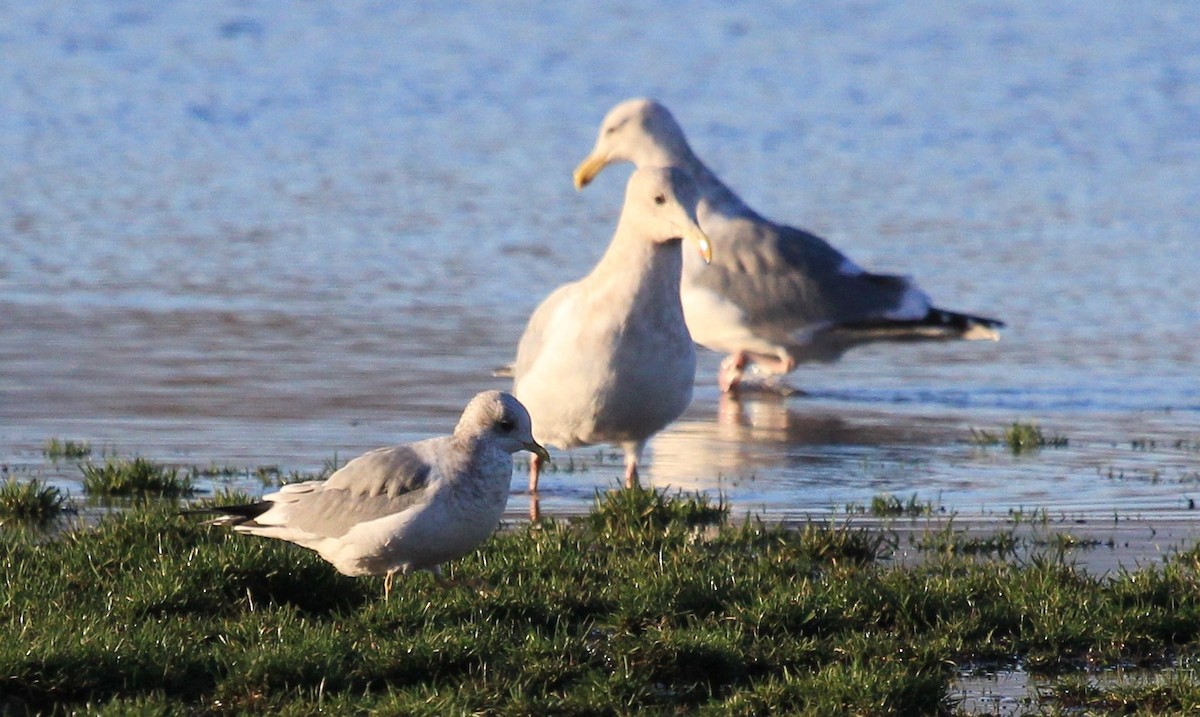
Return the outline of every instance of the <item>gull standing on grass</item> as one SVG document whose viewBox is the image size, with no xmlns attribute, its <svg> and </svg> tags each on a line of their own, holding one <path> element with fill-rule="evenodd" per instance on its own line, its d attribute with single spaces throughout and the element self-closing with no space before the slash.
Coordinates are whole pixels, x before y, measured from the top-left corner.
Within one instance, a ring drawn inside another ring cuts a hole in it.
<svg viewBox="0 0 1200 717">
<path fill-rule="evenodd" d="M 563 449 L 598 443 L 616 444 L 625 453 L 625 486 L 637 485 L 640 456 L 648 439 L 680 415 L 690 402 L 695 378 L 695 349 L 685 323 L 679 293 L 684 238 L 697 242 L 704 262 L 711 258 L 710 243 L 695 221 L 696 191 L 693 182 L 680 169 L 643 167 L 631 175 L 616 231 L 605 254 L 587 277 L 557 288 L 534 312 L 519 343 L 514 371 L 513 393 L 529 408 L 537 440 Z M 530 492 L 536 494 L 542 457 L 535 455 L 530 462 Z"/>
<path fill-rule="evenodd" d="M 546 450 L 534 440 L 528 411 L 511 394 L 489 390 L 474 397 L 466 407 L 452 435 L 371 451 L 353 460 L 326 479 L 289 484 L 255 504 L 212 508 L 226 515 L 212 523 L 232 525 L 235 531 L 288 541 L 315 551 L 345 576 L 385 575 L 385 598 L 389 596 L 394 574 L 428 569 L 440 580 L 441 564 L 465 555 L 480 545 L 495 531 L 507 503 L 512 475 L 512 454 L 525 449 L 546 458 Z"/>
<path fill-rule="evenodd" d="M 1000 320 L 936 309 L 929 298 L 909 277 L 868 273 L 822 239 L 802 229 L 771 222 L 752 210 L 693 153 L 679 125 L 664 106 L 650 99 L 632 99 L 617 104 L 604 118 L 593 150 L 574 172 L 575 187 L 582 189 L 608 164 L 626 160 L 638 166 L 674 166 L 686 170 L 695 182 L 700 194 L 697 211 L 700 225 L 713 242 L 715 257 L 710 267 L 685 257 L 681 296 L 688 327 L 697 344 L 729 355 L 722 363 L 717 383 L 724 392 L 737 388 L 748 364 L 769 376 L 788 374 L 799 362 L 835 362 L 848 348 L 868 342 L 999 338 Z"/>
</svg>

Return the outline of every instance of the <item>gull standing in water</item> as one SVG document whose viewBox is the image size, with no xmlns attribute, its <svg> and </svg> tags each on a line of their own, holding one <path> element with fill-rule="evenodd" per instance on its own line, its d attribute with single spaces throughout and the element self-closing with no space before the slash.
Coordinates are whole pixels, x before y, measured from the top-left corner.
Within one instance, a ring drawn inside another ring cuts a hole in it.
<svg viewBox="0 0 1200 717">
<path fill-rule="evenodd" d="M 697 210 L 700 226 L 713 242 L 714 258 L 709 266 L 685 256 L 681 294 L 687 325 L 696 343 L 729 356 L 722 362 L 718 383 L 723 392 L 734 390 L 742 380 L 744 369 L 751 364 L 767 375 L 784 375 L 803 362 L 831 362 L 856 345 L 879 341 L 897 341 L 998 339 L 1002 321 L 935 308 L 928 297 L 909 277 L 868 273 L 822 239 L 802 229 L 770 222 L 749 207 L 696 156 L 671 113 L 662 105 L 650 99 L 632 99 L 617 104 L 604 118 L 593 150 L 574 172 L 575 186 L 582 189 L 609 163 L 629 160 L 637 166 L 673 166 L 685 170 L 695 182 L 700 195 Z"/>
<path fill-rule="evenodd" d="M 712 259 L 708 239 L 696 224 L 696 189 L 691 179 L 681 169 L 641 167 L 630 178 L 617 228 L 606 252 L 588 276 L 557 288 L 533 313 L 519 343 L 515 365 L 513 393 L 529 408 L 537 440 L 563 449 L 598 443 L 616 444 L 624 451 L 626 487 L 637 485 L 640 455 L 648 439 L 678 417 L 690 403 L 695 376 L 695 349 L 685 323 L 679 294 L 684 238 L 697 243 L 702 261 Z M 541 456 L 530 459 L 530 492 L 537 493 Z"/>
</svg>

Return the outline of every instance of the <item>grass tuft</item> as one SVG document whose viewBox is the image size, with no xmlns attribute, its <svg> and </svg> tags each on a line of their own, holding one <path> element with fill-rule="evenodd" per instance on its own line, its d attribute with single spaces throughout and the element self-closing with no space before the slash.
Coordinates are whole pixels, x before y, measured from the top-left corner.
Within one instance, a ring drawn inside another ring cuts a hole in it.
<svg viewBox="0 0 1200 717">
<path fill-rule="evenodd" d="M 239 489 L 222 486 L 215 489 L 210 496 L 193 502 L 191 508 L 197 510 L 203 510 L 229 506 L 236 506 L 249 504 L 258 501 L 260 497 Z"/>
<path fill-rule="evenodd" d="M 20 482 L 11 477 L 0 483 L 0 519 L 10 519 L 18 521 L 39 524 L 44 524 L 59 516 L 67 507 L 67 498 L 57 487 L 51 486 L 36 478 L 25 482 Z"/>
<path fill-rule="evenodd" d="M 975 445 L 985 446 L 1006 445 L 1012 453 L 1017 454 L 1025 453 L 1047 447 L 1065 447 L 1069 445 L 1069 438 L 1059 435 L 1046 436 L 1037 424 L 1031 423 L 1014 422 L 1003 430 L 1002 434 L 997 434 L 981 429 L 971 428 L 969 442 Z"/>
<path fill-rule="evenodd" d="M 927 501 L 923 502 L 919 501 L 915 493 L 906 501 L 901 501 L 898 497 L 888 494 L 873 496 L 869 512 L 876 517 L 919 517 L 931 515 L 936 511 L 933 504 Z"/>
<path fill-rule="evenodd" d="M 887 532 L 873 532 L 863 528 L 854 528 L 847 524 L 834 528 L 814 523 L 810 523 L 793 531 L 798 548 L 811 560 L 818 563 L 840 564 L 862 566 L 871 564 L 887 551 L 895 547 L 895 539 Z"/>
<path fill-rule="evenodd" d="M 973 535 L 968 531 L 955 529 L 951 524 L 939 530 L 928 532 L 916 540 L 916 544 L 923 552 L 959 555 L 990 555 L 1000 558 L 1007 558 L 1015 555 L 1020 542 L 1014 531 L 1001 531 L 980 535 Z"/>
<path fill-rule="evenodd" d="M 51 438 L 43 445 L 43 455 L 50 460 L 58 460 L 63 458 L 76 460 L 85 458 L 91 455 L 92 451 L 91 444 L 85 441 L 63 440 L 56 438 Z"/>
<path fill-rule="evenodd" d="M 1063 714 L 1111 714 L 1115 715 L 1136 714 L 1196 714 L 1200 707 L 1200 682 L 1193 671 L 1178 671 L 1150 677 L 1115 675 L 1099 679 L 1088 676 L 1072 675 L 1060 678 L 1041 690 L 1045 693 L 1045 701 L 1061 709 Z"/>
<path fill-rule="evenodd" d="M 83 489 L 85 493 L 102 496 L 175 497 L 192 495 L 194 489 L 191 478 L 181 474 L 179 470 L 158 464 L 141 457 L 130 460 L 110 458 L 101 465 L 86 463 L 80 465 L 83 475 Z"/>
<path fill-rule="evenodd" d="M 618 535 L 631 538 L 651 536 L 666 531 L 690 530 L 698 527 L 723 525 L 729 517 L 729 507 L 722 496 L 715 505 L 705 494 L 667 496 L 667 491 L 635 487 L 631 489 L 597 492 L 593 509 L 586 519 L 593 530 L 612 536 Z"/>
</svg>

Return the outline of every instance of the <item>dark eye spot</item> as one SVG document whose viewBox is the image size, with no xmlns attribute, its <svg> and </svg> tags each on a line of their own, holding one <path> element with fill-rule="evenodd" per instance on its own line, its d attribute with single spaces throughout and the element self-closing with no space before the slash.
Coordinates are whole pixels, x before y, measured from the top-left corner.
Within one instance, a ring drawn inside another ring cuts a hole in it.
<svg viewBox="0 0 1200 717">
<path fill-rule="evenodd" d="M 605 135 L 609 135 L 613 134 L 616 130 L 618 126 L 609 126 L 609 127 L 605 129 Z"/>
<path fill-rule="evenodd" d="M 515 421 L 508 418 L 503 418 L 496 424 L 499 431 L 507 433 L 515 429 Z"/>
<path fill-rule="evenodd" d="M 655 196 L 654 201 L 657 205 L 662 205 L 666 203 L 666 198 L 664 194 L 659 194 Z"/>
</svg>

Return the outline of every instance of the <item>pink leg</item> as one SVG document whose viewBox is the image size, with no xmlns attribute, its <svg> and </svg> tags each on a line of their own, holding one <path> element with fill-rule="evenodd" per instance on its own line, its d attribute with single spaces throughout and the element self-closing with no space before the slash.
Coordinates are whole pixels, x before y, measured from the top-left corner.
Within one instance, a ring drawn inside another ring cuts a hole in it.
<svg viewBox="0 0 1200 717">
<path fill-rule="evenodd" d="M 744 351 L 740 351 L 727 357 L 721 364 L 718 376 L 718 384 L 723 393 L 732 393 L 738 390 L 744 377 L 744 368 L 752 362 L 761 374 L 766 374 L 767 378 L 784 375 L 792 371 L 795 367 L 795 361 L 789 356 L 780 357 L 772 355 L 760 354 L 754 354 Z"/>
<path fill-rule="evenodd" d="M 795 361 L 789 357 L 782 358 L 769 356 L 756 356 L 754 362 L 763 368 L 763 370 L 772 375 L 781 375 L 789 373 L 795 368 Z"/>
<path fill-rule="evenodd" d="M 627 462 L 625 477 L 625 489 L 632 489 L 639 486 L 639 478 L 636 460 L 632 462 Z"/>
<path fill-rule="evenodd" d="M 739 351 L 728 356 L 721 362 L 718 374 L 718 383 L 720 390 L 724 393 L 731 393 L 736 389 L 743 376 L 743 370 L 748 361 L 749 357 L 745 351 Z"/>
<path fill-rule="evenodd" d="M 538 488 L 538 482 L 542 460 L 540 456 L 535 454 L 530 456 L 529 469 L 529 493 L 536 495 Z"/>
</svg>

